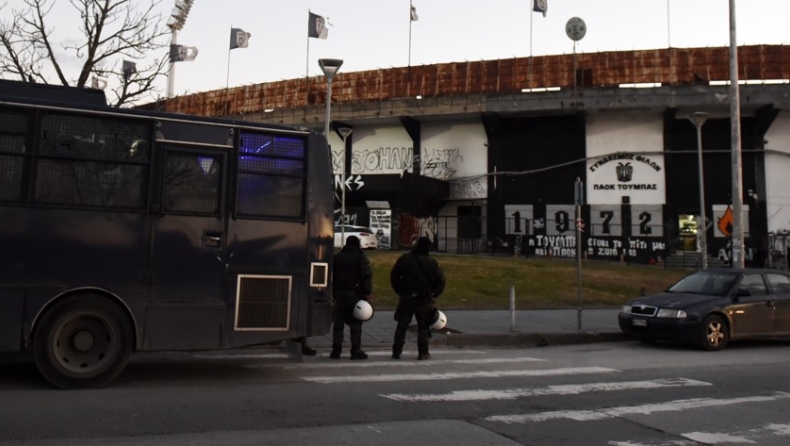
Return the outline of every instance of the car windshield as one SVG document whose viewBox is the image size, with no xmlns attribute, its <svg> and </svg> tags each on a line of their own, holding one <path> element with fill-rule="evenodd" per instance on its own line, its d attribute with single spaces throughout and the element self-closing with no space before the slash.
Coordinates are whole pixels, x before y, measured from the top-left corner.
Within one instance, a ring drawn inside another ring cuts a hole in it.
<svg viewBox="0 0 790 446">
<path fill-rule="evenodd" d="M 724 296 L 728 294 L 738 276 L 737 273 L 703 271 L 699 271 L 683 278 L 667 291 L 674 293 L 681 293 L 702 294 Z"/>
</svg>

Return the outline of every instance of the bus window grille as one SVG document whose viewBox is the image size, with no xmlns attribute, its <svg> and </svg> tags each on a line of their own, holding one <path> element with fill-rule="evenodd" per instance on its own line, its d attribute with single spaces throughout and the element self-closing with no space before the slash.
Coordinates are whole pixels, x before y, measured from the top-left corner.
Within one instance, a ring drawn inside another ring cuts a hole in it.
<svg viewBox="0 0 790 446">
<path fill-rule="evenodd" d="M 238 275 L 237 298 L 235 325 L 236 331 L 285 331 L 289 330 L 292 284 L 292 276 L 255 275 Z"/>
</svg>

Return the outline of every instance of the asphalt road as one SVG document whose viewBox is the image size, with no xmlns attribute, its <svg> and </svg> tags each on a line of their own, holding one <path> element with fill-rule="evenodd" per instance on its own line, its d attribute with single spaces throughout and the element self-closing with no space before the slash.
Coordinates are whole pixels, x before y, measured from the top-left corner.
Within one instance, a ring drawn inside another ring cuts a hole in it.
<svg viewBox="0 0 790 446">
<path fill-rule="evenodd" d="M 330 360 L 325 356 L 307 358 L 301 363 L 290 361 L 279 350 L 137 355 L 122 376 L 109 388 L 85 391 L 60 391 L 48 387 L 29 364 L 0 364 L 0 445 L 254 445 L 400 445 L 406 444 L 451 445 L 549 445 L 674 446 L 727 444 L 790 445 L 790 342 L 737 343 L 718 353 L 703 352 L 686 346 L 650 345 L 632 341 L 539 348 L 434 348 L 431 361 L 416 361 L 412 350 L 400 361 L 391 360 L 384 350 L 372 351 L 369 361 Z"/>
</svg>

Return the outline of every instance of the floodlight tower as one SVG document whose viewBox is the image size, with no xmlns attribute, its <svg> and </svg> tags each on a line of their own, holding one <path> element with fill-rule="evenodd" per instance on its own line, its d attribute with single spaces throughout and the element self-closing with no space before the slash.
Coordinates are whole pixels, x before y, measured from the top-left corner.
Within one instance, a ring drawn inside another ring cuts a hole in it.
<svg viewBox="0 0 790 446">
<path fill-rule="evenodd" d="M 183 28 L 190 10 L 195 0 L 176 0 L 175 6 L 171 15 L 170 19 L 167 24 L 171 31 L 171 49 L 173 45 L 177 45 L 177 33 Z M 174 88 L 175 62 L 171 60 L 168 77 L 167 98 L 172 97 Z"/>
</svg>

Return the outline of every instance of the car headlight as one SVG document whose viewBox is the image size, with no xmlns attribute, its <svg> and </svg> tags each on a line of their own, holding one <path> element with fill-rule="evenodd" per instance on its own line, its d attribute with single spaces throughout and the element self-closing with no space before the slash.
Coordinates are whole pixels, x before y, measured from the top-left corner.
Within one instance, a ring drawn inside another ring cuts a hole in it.
<svg viewBox="0 0 790 446">
<path fill-rule="evenodd" d="M 658 311 L 657 317 L 664 318 L 677 318 L 679 319 L 688 317 L 685 311 L 681 310 L 669 309 L 663 308 Z"/>
<path fill-rule="evenodd" d="M 631 306 L 629 305 L 623 305 L 621 308 L 621 312 L 624 313 L 631 313 Z"/>
</svg>

